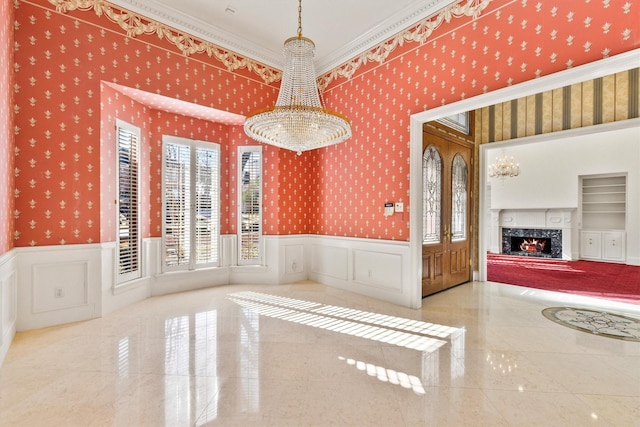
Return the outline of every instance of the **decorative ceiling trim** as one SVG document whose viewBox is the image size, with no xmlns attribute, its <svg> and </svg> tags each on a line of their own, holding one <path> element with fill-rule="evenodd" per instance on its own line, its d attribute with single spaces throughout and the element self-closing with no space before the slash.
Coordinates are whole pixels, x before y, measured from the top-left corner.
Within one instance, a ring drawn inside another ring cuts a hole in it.
<svg viewBox="0 0 640 427">
<path fill-rule="evenodd" d="M 163 38 L 173 44 L 186 56 L 198 54 L 205 54 L 216 59 L 224 65 L 229 72 L 244 68 L 256 74 L 267 84 L 279 81 L 282 75 L 281 71 L 276 70 L 251 59 L 244 57 L 207 41 L 201 40 L 190 35 L 178 31 L 168 26 L 103 0 L 48 0 L 56 9 L 60 13 L 66 13 L 73 10 L 86 11 L 94 10 L 97 16 L 104 16 L 121 27 L 126 32 L 127 36 L 133 38 L 143 35 L 151 35 L 156 34 L 159 38 Z"/>
<path fill-rule="evenodd" d="M 478 18 L 483 10 L 491 3 L 491 0 L 462 0 L 456 4 L 452 4 L 442 9 L 436 14 L 424 19 L 411 27 L 399 33 L 390 39 L 378 45 L 372 49 L 325 74 L 318 79 L 319 90 L 324 91 L 329 84 L 334 80 L 341 77 L 348 79 L 352 77 L 359 68 L 369 62 L 374 62 L 383 63 L 396 48 L 404 45 L 405 42 L 410 42 L 425 43 L 430 35 L 444 22 L 449 23 L 453 18 L 468 17 Z"/>
<path fill-rule="evenodd" d="M 373 48 L 398 33 L 427 18 L 431 17 L 440 10 L 454 3 L 458 3 L 460 0 L 419 0 L 409 5 L 405 8 L 390 17 L 336 51 L 327 58 L 322 58 L 316 62 L 316 68 L 319 76 L 331 70 Z"/>
</svg>

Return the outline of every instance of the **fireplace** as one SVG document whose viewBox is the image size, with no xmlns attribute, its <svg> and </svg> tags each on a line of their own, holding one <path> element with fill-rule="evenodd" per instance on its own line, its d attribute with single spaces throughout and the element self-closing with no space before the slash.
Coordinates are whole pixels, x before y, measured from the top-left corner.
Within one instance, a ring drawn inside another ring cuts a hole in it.
<svg viewBox="0 0 640 427">
<path fill-rule="evenodd" d="M 551 254 L 551 238 L 546 238 L 527 236 L 523 237 L 515 236 L 510 236 L 511 248 L 511 254 L 530 256 L 539 256 L 543 257 Z"/>
<path fill-rule="evenodd" d="M 511 255 L 530 256 L 553 258 L 562 258 L 562 230 L 537 229 L 502 228 L 502 253 Z"/>
<path fill-rule="evenodd" d="M 572 232 L 575 223 L 576 209 L 562 209 L 551 208 L 547 209 L 491 209 L 491 221 L 490 238 L 488 246 L 488 251 L 495 253 L 535 256 L 568 260 L 577 259 L 579 255 L 572 249 Z M 527 250 L 520 250 L 524 238 L 538 240 L 545 239 L 544 250 L 535 249 L 535 243 L 530 242 L 522 247 Z M 513 244 L 511 237 L 519 238 Z"/>
</svg>

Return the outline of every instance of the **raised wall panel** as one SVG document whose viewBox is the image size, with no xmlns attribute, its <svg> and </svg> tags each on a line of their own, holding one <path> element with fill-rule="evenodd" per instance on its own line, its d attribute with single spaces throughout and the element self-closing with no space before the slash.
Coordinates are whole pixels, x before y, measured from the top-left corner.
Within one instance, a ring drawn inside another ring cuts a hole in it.
<svg viewBox="0 0 640 427">
<path fill-rule="evenodd" d="M 88 263 L 83 261 L 78 262 L 35 264 L 33 266 L 32 294 L 33 296 L 33 313 L 38 313 L 84 306 L 88 305 Z"/>
<path fill-rule="evenodd" d="M 17 291 L 16 285 L 17 281 L 15 272 L 13 272 L 9 275 L 0 279 L 0 324 L 2 335 L 0 338 L 0 346 L 3 342 L 3 337 L 6 333 L 8 328 L 15 324 L 17 312 L 16 313 Z"/>
<path fill-rule="evenodd" d="M 100 317 L 102 313 L 103 278 L 112 278 L 112 274 L 102 274 L 103 268 L 115 273 L 114 258 L 111 265 L 102 265 L 102 244 L 88 244 L 84 245 L 51 246 L 43 247 L 21 248 L 17 260 L 18 269 L 17 274 L 18 278 L 17 313 L 16 330 L 22 331 Z M 114 290 L 111 281 L 106 284 L 105 294 L 112 294 Z"/>
<path fill-rule="evenodd" d="M 294 245 L 286 245 L 284 249 L 285 251 L 285 274 L 293 274 L 300 273 L 304 271 L 304 245 L 300 244 Z"/>
<path fill-rule="evenodd" d="M 365 250 L 354 250 L 353 255 L 353 277 L 356 282 L 366 285 L 401 291 L 402 287 L 402 256 L 397 254 L 392 254 L 381 252 L 376 252 Z"/>
<path fill-rule="evenodd" d="M 342 280 L 348 280 L 348 249 L 343 247 L 327 246 L 313 245 L 312 250 L 312 263 L 311 268 L 312 272 Z"/>
<path fill-rule="evenodd" d="M 13 250 L 0 256 L 0 366 L 1 366 L 16 333 L 17 312 L 17 269 Z"/>
</svg>

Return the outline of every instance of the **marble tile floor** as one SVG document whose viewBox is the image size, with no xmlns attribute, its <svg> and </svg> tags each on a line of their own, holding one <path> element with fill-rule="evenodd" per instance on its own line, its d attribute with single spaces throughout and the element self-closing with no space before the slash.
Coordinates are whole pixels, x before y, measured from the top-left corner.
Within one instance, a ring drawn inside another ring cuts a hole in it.
<svg viewBox="0 0 640 427">
<path fill-rule="evenodd" d="M 418 311 L 311 282 L 277 286 L 235 285 L 155 297 L 97 319 L 17 334 L 0 371 L 0 426 L 470 426 L 640 426 L 640 343 L 588 334 L 549 321 L 540 312 L 547 307 L 568 305 L 604 309 L 640 318 L 640 307 L 494 283 L 469 283 L 426 298 Z"/>
</svg>

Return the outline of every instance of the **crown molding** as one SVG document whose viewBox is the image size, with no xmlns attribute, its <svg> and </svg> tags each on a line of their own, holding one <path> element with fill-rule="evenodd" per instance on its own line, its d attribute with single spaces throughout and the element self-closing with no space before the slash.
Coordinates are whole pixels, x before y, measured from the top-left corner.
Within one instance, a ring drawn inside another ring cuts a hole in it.
<svg viewBox="0 0 640 427">
<path fill-rule="evenodd" d="M 376 46 L 392 37 L 396 34 L 425 19 L 435 14 L 442 9 L 449 5 L 457 2 L 457 0 L 416 0 L 405 8 L 392 15 L 357 38 L 340 49 L 333 52 L 329 55 L 316 61 L 316 71 L 319 76 L 368 51 Z"/>
<path fill-rule="evenodd" d="M 233 34 L 219 27 L 192 16 L 186 14 L 166 5 L 153 0 L 108 0 L 113 4 L 164 24 L 190 35 L 212 43 L 222 48 L 262 63 L 278 70 L 282 70 L 282 51 L 276 52 L 265 48 L 249 40 Z M 332 69 L 369 50 L 401 31 L 434 14 L 457 0 L 416 0 L 409 5 L 386 19 L 340 49 L 329 54 L 322 58 L 317 58 L 315 63 L 317 75 L 321 75 Z"/>
<path fill-rule="evenodd" d="M 113 4 L 141 15 L 147 18 L 152 19 L 172 27 L 187 34 L 212 43 L 222 48 L 262 63 L 278 70 L 282 70 L 282 53 L 266 49 L 249 40 L 235 35 L 216 26 L 184 13 L 153 0 L 108 0 Z"/>
</svg>

